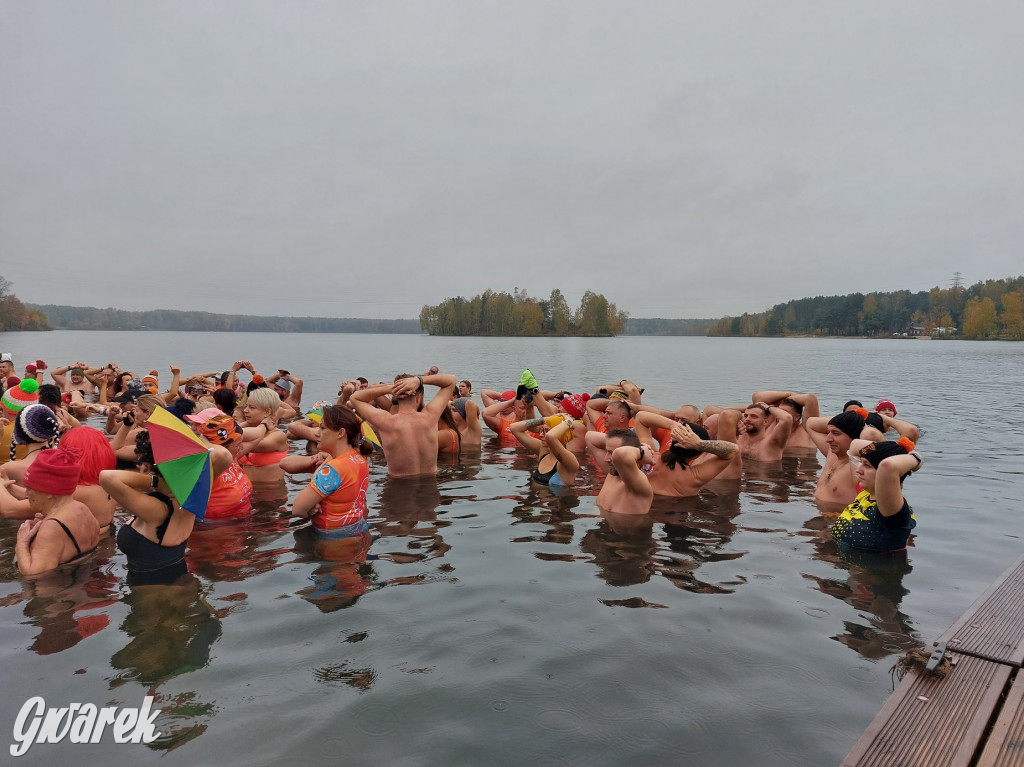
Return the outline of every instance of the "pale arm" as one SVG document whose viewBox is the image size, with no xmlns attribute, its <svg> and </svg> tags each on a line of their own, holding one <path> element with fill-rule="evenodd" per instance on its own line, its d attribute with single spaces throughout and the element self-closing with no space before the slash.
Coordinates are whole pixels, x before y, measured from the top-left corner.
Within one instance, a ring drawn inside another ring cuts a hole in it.
<svg viewBox="0 0 1024 767">
<path fill-rule="evenodd" d="M 512 424 L 509 428 L 510 433 L 525 447 L 534 452 L 539 452 L 542 446 L 541 440 L 529 434 L 528 430 L 538 428 L 544 424 L 544 420 L 540 418 L 535 419 L 520 421 Z"/>
</svg>

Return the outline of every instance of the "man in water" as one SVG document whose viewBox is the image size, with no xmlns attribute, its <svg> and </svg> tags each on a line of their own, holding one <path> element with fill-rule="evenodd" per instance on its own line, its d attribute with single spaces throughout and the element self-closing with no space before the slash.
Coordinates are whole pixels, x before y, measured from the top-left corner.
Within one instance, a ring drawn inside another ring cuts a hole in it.
<svg viewBox="0 0 1024 767">
<path fill-rule="evenodd" d="M 290 374 L 288 370 L 278 369 L 277 373 L 270 376 L 266 379 L 266 383 L 276 392 L 282 401 L 281 418 L 288 418 L 293 417 L 301 411 L 300 405 L 303 388 L 303 380 Z"/>
<path fill-rule="evenodd" d="M 626 400 L 618 396 L 606 398 L 592 398 L 588 400 L 586 405 L 588 417 L 595 431 L 607 433 L 615 429 L 631 429 L 631 412 Z"/>
<path fill-rule="evenodd" d="M 13 357 L 11 353 L 2 353 L 0 356 L 0 391 L 6 391 L 8 378 L 15 375 L 15 370 L 13 361 Z"/>
<path fill-rule="evenodd" d="M 454 375 L 436 373 L 424 376 L 398 375 L 393 384 L 379 384 L 352 393 L 349 400 L 359 416 L 375 429 L 380 438 L 390 477 L 405 477 L 437 474 L 437 424 L 443 410 L 448 407 L 456 382 Z M 372 404 L 376 397 L 391 394 L 393 407 L 391 412 L 377 408 Z M 428 405 L 424 406 L 424 385 L 434 385 L 439 389 Z"/>
<path fill-rule="evenodd" d="M 837 504 L 845 507 L 853 501 L 856 496 L 856 481 L 851 468 L 848 453 L 852 440 L 860 438 L 865 426 L 864 418 L 853 409 L 841 413 L 827 420 L 823 417 L 809 418 L 806 423 L 806 428 L 816 447 L 825 457 L 825 464 L 818 479 L 814 497 L 816 501 L 828 504 Z"/>
<path fill-rule="evenodd" d="M 748 459 L 763 462 L 772 462 L 781 460 L 783 452 L 793 427 L 793 417 L 787 410 L 759 401 L 748 406 L 744 409 L 742 417 L 742 431 L 739 436 L 738 443 L 742 456 Z"/>
<path fill-rule="evenodd" d="M 811 393 L 800 394 L 789 391 L 779 391 L 772 390 L 755 392 L 752 396 L 752 403 L 763 402 L 786 411 L 792 416 L 792 429 L 784 447 L 791 448 L 806 448 L 814 450 L 815 446 L 804 426 L 807 419 L 819 416 L 819 407 L 818 400 L 815 394 Z"/>
<path fill-rule="evenodd" d="M 95 385 L 85 378 L 85 366 L 81 363 L 75 363 L 74 365 L 62 367 L 51 371 L 51 376 L 57 386 L 65 393 L 76 391 L 80 392 L 83 396 L 95 393 Z"/>
<path fill-rule="evenodd" d="M 461 398 L 468 398 L 472 396 L 472 385 L 470 381 L 465 378 L 458 383 L 458 396 Z"/>
<path fill-rule="evenodd" d="M 607 433 L 589 432 L 587 438 L 588 446 L 599 466 L 605 467 L 607 475 L 597 498 L 597 505 L 603 510 L 626 515 L 643 515 L 649 512 L 654 494 L 649 480 L 640 466 L 653 463 L 655 451 L 650 446 L 642 446 L 635 433 L 628 429 L 612 429 Z"/>
</svg>

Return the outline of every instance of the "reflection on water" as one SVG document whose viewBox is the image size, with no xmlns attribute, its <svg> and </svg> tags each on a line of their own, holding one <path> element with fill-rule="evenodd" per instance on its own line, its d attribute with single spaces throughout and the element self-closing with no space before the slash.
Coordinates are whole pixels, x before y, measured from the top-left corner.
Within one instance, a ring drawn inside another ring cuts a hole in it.
<svg viewBox="0 0 1024 767">
<path fill-rule="evenodd" d="M 482 367 L 515 381 L 526 357 L 537 375 L 568 371 L 566 384 L 633 373 L 655 405 L 740 401 L 756 388 L 811 379 L 826 410 L 852 397 L 895 396 L 892 370 L 900 370 L 900 411 L 923 426 L 926 469 L 907 486 L 919 523 L 907 554 L 854 560 L 835 549 L 827 529 L 836 511 L 813 504 L 819 456 L 790 450 L 777 465 L 746 464 L 741 480 L 714 480 L 694 499 L 657 499 L 646 518 L 601 513 L 593 503 L 603 475 L 584 459 L 577 486 L 558 495 L 528 479 L 535 458 L 490 438 L 430 479 L 388 479 L 379 454 L 371 459 L 369 535 L 327 542 L 289 520 L 288 504 L 309 476 L 255 485 L 253 517 L 242 522 L 197 526 L 186 553 L 191 574 L 172 586 L 126 587 L 123 558 L 108 539 L 86 563 L 36 579 L 21 579 L 12 563 L 17 523 L 0 522 L 0 641 L 7 693 L 1 717 L 10 726 L 22 701 L 37 693 L 58 706 L 75 699 L 138 705 L 143 694 L 155 695 L 163 765 L 252 761 L 252 731 L 262 733 L 258 763 L 319 763 L 341 743 L 362 762 L 523 763 L 507 756 L 525 741 L 532 761 L 597 764 L 621 762 L 664 764 L 683 754 L 687 764 L 835 764 L 871 718 L 888 688 L 887 659 L 938 635 L 1016 555 L 1024 524 L 1014 512 L 1024 494 L 1020 417 L 1008 401 L 1022 364 L 1005 346 L 908 344 L 682 339 L 618 339 L 592 344 L 490 340 L 467 354 L 466 340 L 343 338 L 368 376 L 404 354 L 434 355 L 407 366 L 417 370 L 448 357 L 468 376 Z M 983 442 L 957 422 L 959 411 L 985 412 L 995 406 L 1012 414 Z M 697 357 L 719 373 L 680 393 L 678 370 L 663 361 Z M 290 339 L 302 359 L 292 362 L 288 345 L 275 350 L 288 368 L 314 365 L 324 340 Z M 327 364 L 305 376 L 312 399 L 336 386 L 337 371 Z M 128 754 L 107 741 L 96 746 L 97 759 L 119 764 Z M 38 764 L 74 757 L 68 746 L 47 746 Z M 870 353 L 852 393 L 848 362 Z M 992 375 L 975 387 L 980 365 Z M 750 380 L 749 369 L 764 371 L 765 380 Z M 194 369 L 218 367 L 204 356 Z M 43 357 L 74 359 L 61 349 Z"/>
<path fill-rule="evenodd" d="M 679 588 L 698 593 L 729 593 L 739 584 L 735 580 L 719 583 L 706 582 L 697 576 L 697 572 L 704 563 L 737 560 L 746 552 L 729 550 L 728 546 L 737 529 L 734 519 L 740 512 L 739 492 L 714 496 L 701 496 L 683 499 L 660 499 L 652 508 L 651 517 L 664 524 L 664 549 L 659 558 L 658 572 Z"/>
<path fill-rule="evenodd" d="M 161 710 L 156 726 L 162 736 L 149 747 L 163 751 L 171 750 L 202 735 L 208 728 L 216 710 L 215 705 L 203 701 L 200 692 L 162 693 L 160 687 L 174 678 L 206 667 L 210 661 L 212 648 L 222 635 L 221 621 L 231 610 L 227 608 L 217 611 L 207 602 L 211 586 L 206 586 L 193 574 L 187 573 L 172 584 L 133 586 L 121 599 L 130 611 L 119 627 L 129 638 L 128 643 L 110 658 L 110 666 L 116 673 L 108 680 L 111 690 L 132 681 L 144 685 L 148 694 L 155 696 L 154 707 Z"/>
<path fill-rule="evenodd" d="M 914 630 L 911 619 L 899 610 L 902 601 L 909 591 L 903 586 L 903 580 L 912 570 L 907 550 L 889 553 L 862 552 L 839 547 L 833 542 L 827 528 L 823 531 L 814 531 L 815 557 L 835 565 L 838 573 L 828 578 L 807 574 L 803 574 L 820 592 L 841 600 L 855 609 L 861 621 L 845 620 L 842 631 L 832 637 L 869 660 L 877 660 L 921 646 L 923 643 Z"/>
<path fill-rule="evenodd" d="M 297 594 L 316 606 L 320 611 L 326 613 L 352 606 L 378 580 L 371 564 L 366 561 L 371 542 L 371 535 L 365 531 L 358 535 L 337 539 L 324 539 L 318 536 L 310 524 L 294 533 L 296 562 L 321 561 L 310 577 L 314 585 L 299 590 Z"/>
<path fill-rule="evenodd" d="M 21 594 L 12 594 L 4 600 L 3 605 L 13 605 L 24 601 L 24 614 L 29 624 L 38 627 L 38 634 L 27 649 L 40 655 L 49 655 L 69 649 L 85 639 L 107 628 L 110 624 L 110 619 L 103 609 L 120 600 L 120 576 L 112 571 L 111 560 L 115 553 L 116 546 L 112 537 L 108 536 L 101 540 L 94 554 L 78 564 L 66 566 L 26 581 Z"/>
</svg>

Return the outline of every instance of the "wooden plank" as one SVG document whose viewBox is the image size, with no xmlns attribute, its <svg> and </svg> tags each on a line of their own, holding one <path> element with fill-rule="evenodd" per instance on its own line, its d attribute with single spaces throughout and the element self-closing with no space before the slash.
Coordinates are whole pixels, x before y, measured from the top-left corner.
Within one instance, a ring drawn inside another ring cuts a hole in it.
<svg viewBox="0 0 1024 767">
<path fill-rule="evenodd" d="M 1013 681 L 1010 691 L 988 738 L 983 754 L 978 762 L 976 767 L 1021 767 L 1024 763 L 1024 676 L 1018 675 Z"/>
<path fill-rule="evenodd" d="M 938 641 L 948 643 L 948 649 L 997 662 L 1006 663 L 1019 667 L 1024 666 L 1024 564 L 1023 557 L 1005 571 L 972 605 L 964 614 Z"/>
<path fill-rule="evenodd" d="M 980 749 L 980 744 L 1000 704 L 1001 697 L 1014 671 L 1012 667 L 968 656 L 951 656 L 956 663 L 945 678 L 939 678 L 912 673 L 906 676 L 843 761 L 840 767 L 968 767 Z"/>
</svg>

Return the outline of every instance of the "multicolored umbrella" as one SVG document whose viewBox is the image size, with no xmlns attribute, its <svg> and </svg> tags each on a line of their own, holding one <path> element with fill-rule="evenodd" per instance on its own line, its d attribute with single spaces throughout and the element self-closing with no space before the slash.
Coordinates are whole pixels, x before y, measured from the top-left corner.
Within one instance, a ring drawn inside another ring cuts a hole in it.
<svg viewBox="0 0 1024 767">
<path fill-rule="evenodd" d="M 147 426 L 155 460 L 164 479 L 182 508 L 195 515 L 200 520 L 204 518 L 210 495 L 212 479 L 212 461 L 208 446 L 179 419 L 163 408 L 156 408 L 147 421 Z"/>
</svg>

